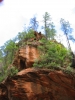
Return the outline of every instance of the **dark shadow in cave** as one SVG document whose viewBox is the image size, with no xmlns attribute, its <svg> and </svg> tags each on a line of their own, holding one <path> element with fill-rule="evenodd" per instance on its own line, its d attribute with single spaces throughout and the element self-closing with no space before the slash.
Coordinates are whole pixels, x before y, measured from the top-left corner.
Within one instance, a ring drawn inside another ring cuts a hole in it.
<svg viewBox="0 0 75 100">
<path fill-rule="evenodd" d="M 21 69 L 26 69 L 26 65 L 25 61 L 21 60 L 20 61 L 20 69 L 23 70 Z"/>
</svg>

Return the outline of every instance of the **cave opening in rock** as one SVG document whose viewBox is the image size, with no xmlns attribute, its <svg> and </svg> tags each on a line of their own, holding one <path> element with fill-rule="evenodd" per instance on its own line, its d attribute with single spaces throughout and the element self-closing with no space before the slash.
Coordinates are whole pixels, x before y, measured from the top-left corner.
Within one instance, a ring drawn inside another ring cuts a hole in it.
<svg viewBox="0 0 75 100">
<path fill-rule="evenodd" d="M 20 61 L 20 69 L 23 70 L 21 69 L 26 69 L 26 66 L 25 61 L 21 60 Z"/>
</svg>

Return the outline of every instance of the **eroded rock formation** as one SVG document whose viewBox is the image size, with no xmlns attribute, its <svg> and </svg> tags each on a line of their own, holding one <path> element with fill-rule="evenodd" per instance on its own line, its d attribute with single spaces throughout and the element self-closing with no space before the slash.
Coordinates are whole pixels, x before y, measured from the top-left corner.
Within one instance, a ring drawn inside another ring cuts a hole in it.
<svg viewBox="0 0 75 100">
<path fill-rule="evenodd" d="M 19 50 L 16 55 L 13 63 L 19 70 L 22 70 L 33 66 L 34 61 L 39 58 L 39 53 L 36 47 L 32 46 L 26 45 L 24 49 L 24 47 L 19 49 Z"/>
<path fill-rule="evenodd" d="M 38 41 L 44 37 L 44 38 L 46 37 L 42 34 L 40 33 L 42 32 L 37 33 L 39 32 L 34 31 L 35 38 L 28 39 L 27 41 L 22 41 L 25 42 L 25 46 L 21 47 L 20 48 L 16 53 L 15 56 L 13 63 L 13 65 L 14 65 L 20 70 L 27 68 L 32 67 L 35 60 L 39 59 L 39 53 L 38 48 L 37 50 L 38 45 L 43 45 Z"/>
<path fill-rule="evenodd" d="M 28 67 L 32 67 L 35 60 L 38 59 L 40 54 L 37 48 L 39 44 L 40 45 L 44 45 L 39 42 L 39 40 L 44 36 L 40 33 L 34 32 L 35 38 L 34 38 L 27 40 L 27 43 L 25 40 L 25 46 L 21 47 L 20 48 L 17 52 L 16 51 L 14 62 L 13 60 L 13 65 L 19 69 L 20 71 L 17 75 L 10 77 L 9 75 L 6 80 L 5 80 L 1 83 L 0 84 L 0 100 L 75 100 L 75 76 L 73 75 L 66 74 L 61 71 L 57 71 L 55 70 L 53 71 L 49 69 L 42 69 L 34 68 L 30 68 Z"/>
<path fill-rule="evenodd" d="M 0 100 L 75 100 L 75 77 L 73 76 L 68 75 L 63 73 L 64 72 L 58 71 L 52 71 L 48 69 L 49 70 L 45 69 L 33 69 L 28 68 L 28 69 L 23 70 L 19 72 L 16 76 L 10 77 L 9 77 L 1 84 L 0 85 Z"/>
</svg>

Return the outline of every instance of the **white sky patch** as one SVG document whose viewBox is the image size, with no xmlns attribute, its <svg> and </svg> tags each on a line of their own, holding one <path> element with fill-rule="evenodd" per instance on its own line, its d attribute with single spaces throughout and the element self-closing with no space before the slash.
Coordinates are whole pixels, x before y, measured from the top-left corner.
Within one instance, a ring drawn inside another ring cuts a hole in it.
<svg viewBox="0 0 75 100">
<path fill-rule="evenodd" d="M 56 27 L 57 31 L 58 35 L 59 33 L 59 31 L 61 35 L 63 33 L 60 30 L 60 18 L 64 18 L 64 19 L 69 21 L 71 24 L 72 28 L 75 29 L 75 22 L 74 23 L 75 15 L 75 0 L 4 0 L 3 5 L 0 6 L 0 47 L 5 42 L 11 38 L 11 39 L 17 35 L 19 33 L 17 32 L 23 31 L 24 26 L 25 24 L 28 25 L 29 23 L 30 18 L 32 18 L 35 14 L 37 15 L 37 19 L 42 26 L 43 15 L 46 11 L 49 12 Z M 75 50 L 74 45 L 73 47 L 74 43 L 73 44 L 71 43 L 73 49 Z M 74 37 L 75 35 L 75 30 L 73 31 Z M 64 44 L 65 46 L 65 43 Z"/>
</svg>

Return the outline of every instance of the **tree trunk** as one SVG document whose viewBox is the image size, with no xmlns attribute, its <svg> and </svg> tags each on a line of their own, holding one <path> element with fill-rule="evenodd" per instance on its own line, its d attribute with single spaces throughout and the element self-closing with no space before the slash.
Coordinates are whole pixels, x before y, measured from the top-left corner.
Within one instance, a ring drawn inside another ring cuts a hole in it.
<svg viewBox="0 0 75 100">
<path fill-rule="evenodd" d="M 72 51 L 71 48 L 70 43 L 66 32 L 67 43 L 68 41 L 68 47 L 70 51 Z"/>
</svg>

